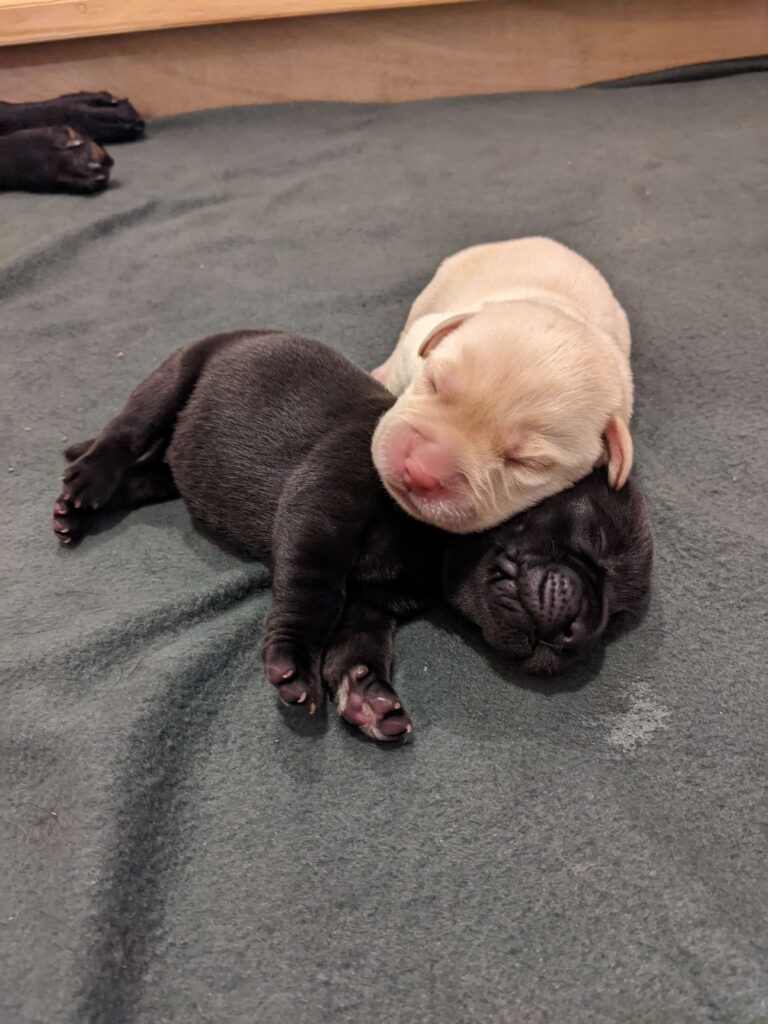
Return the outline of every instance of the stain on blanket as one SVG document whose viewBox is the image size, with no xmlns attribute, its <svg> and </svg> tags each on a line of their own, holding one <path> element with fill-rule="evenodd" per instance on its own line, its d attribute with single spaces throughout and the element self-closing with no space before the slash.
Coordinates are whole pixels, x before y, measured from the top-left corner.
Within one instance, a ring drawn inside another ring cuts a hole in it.
<svg viewBox="0 0 768 1024">
<path fill-rule="evenodd" d="M 606 739 L 610 746 L 625 754 L 634 753 L 647 744 L 658 731 L 669 727 L 670 712 L 651 691 L 647 683 L 638 683 L 633 687 L 631 704 L 626 711 L 612 714 L 609 718 L 614 721 Z"/>
</svg>

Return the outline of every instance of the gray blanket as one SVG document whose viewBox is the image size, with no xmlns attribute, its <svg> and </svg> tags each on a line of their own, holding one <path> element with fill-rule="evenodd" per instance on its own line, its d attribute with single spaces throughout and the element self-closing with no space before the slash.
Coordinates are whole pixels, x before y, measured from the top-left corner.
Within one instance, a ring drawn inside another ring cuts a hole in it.
<svg viewBox="0 0 768 1024">
<path fill-rule="evenodd" d="M 310 104 L 220 110 L 157 121 L 144 144 L 116 149 L 116 185 L 98 198 L 0 196 L 0 293 L 2 300 L 2 750 L 0 912 L 0 1021 L 4 1024 L 427 1024 L 747 1024 L 768 1017 L 766 818 L 766 337 L 766 76 L 749 75 L 712 82 L 620 90 L 486 97 L 386 107 Z M 534 233 L 549 234 L 577 248 L 606 272 L 634 325 L 637 466 L 653 511 L 657 549 L 654 602 L 644 623 L 563 685 L 537 688 L 503 677 L 439 615 L 410 625 L 398 637 L 396 679 L 414 717 L 414 742 L 402 750 L 381 749 L 329 721 L 304 729 L 280 713 L 259 669 L 260 628 L 269 600 L 266 570 L 218 550 L 194 530 L 180 501 L 113 518 L 75 550 L 60 550 L 49 529 L 64 441 L 91 435 L 119 408 L 130 388 L 176 346 L 208 333 L 241 326 L 282 326 L 328 340 L 367 368 L 389 352 L 411 301 L 443 256 L 472 243 Z"/>
</svg>

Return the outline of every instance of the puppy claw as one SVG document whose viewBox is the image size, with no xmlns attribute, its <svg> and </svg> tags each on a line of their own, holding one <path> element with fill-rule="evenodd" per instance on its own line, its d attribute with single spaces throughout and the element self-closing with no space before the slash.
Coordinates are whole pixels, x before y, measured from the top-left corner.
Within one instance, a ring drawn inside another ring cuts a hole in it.
<svg viewBox="0 0 768 1024">
<path fill-rule="evenodd" d="M 279 685 L 292 679 L 296 674 L 295 668 L 278 662 L 267 665 L 267 674 L 270 682 L 274 685 Z"/>
<path fill-rule="evenodd" d="M 53 504 L 52 529 L 60 544 L 70 545 L 78 534 L 81 526 L 81 517 L 63 497 L 59 496 Z"/>
<path fill-rule="evenodd" d="M 392 696 L 384 695 L 378 695 L 368 698 L 367 703 L 371 710 L 378 716 L 384 716 L 398 709 L 399 705 L 397 701 L 393 700 Z"/>
<path fill-rule="evenodd" d="M 281 701 L 287 705 L 300 705 L 305 703 L 308 698 L 307 692 L 302 683 L 298 681 L 291 681 L 277 686 L 278 694 Z"/>
</svg>

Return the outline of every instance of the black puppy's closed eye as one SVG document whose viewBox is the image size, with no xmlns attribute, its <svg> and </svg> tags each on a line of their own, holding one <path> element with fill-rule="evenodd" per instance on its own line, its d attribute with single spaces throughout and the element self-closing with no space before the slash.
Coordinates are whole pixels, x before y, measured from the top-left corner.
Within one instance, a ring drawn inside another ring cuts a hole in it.
<svg viewBox="0 0 768 1024">
<path fill-rule="evenodd" d="M 605 522 L 605 516 L 601 514 L 600 510 L 591 503 L 584 502 L 578 505 L 574 510 L 569 526 L 570 541 L 575 550 L 598 562 L 608 553 L 608 533 Z"/>
<path fill-rule="evenodd" d="M 603 526 L 598 524 L 592 524 L 587 528 L 579 531 L 573 539 L 573 548 L 578 555 L 598 567 L 604 567 L 604 561 L 608 554 L 608 542 L 607 533 Z"/>
<path fill-rule="evenodd" d="M 608 546 L 608 539 L 606 530 L 603 526 L 599 526 L 596 532 L 597 533 L 596 540 L 596 555 L 599 557 L 603 557 L 606 555 Z"/>
<path fill-rule="evenodd" d="M 515 534 L 520 534 L 524 532 L 526 527 L 527 518 L 525 513 L 520 513 L 511 521 L 510 525 L 511 531 Z"/>
</svg>

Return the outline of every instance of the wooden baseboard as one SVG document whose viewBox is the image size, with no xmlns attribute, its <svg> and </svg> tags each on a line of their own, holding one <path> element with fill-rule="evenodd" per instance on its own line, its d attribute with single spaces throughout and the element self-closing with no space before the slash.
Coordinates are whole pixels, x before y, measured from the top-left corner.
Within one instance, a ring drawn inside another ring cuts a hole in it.
<svg viewBox="0 0 768 1024">
<path fill-rule="evenodd" d="M 386 102 L 459 94 L 563 88 L 688 63 L 768 52 L 768 23 L 765 0 L 687 0 L 678 4 L 659 0 L 509 0 L 505 3 L 474 3 L 216 25 L 80 39 L 0 48 L 0 97 L 7 100 L 35 99 L 81 89 L 106 89 L 130 97 L 147 117 L 231 104 L 312 99 Z"/>
<path fill-rule="evenodd" d="M 14 45 L 46 41 L 138 32 L 161 29 L 253 20 L 261 20 L 363 10 L 415 6 L 433 3 L 435 0 L 198 0 L 192 4 L 187 0 L 0 0 L 0 45 Z M 466 2 L 470 0 L 441 0 L 446 3 Z"/>
</svg>

